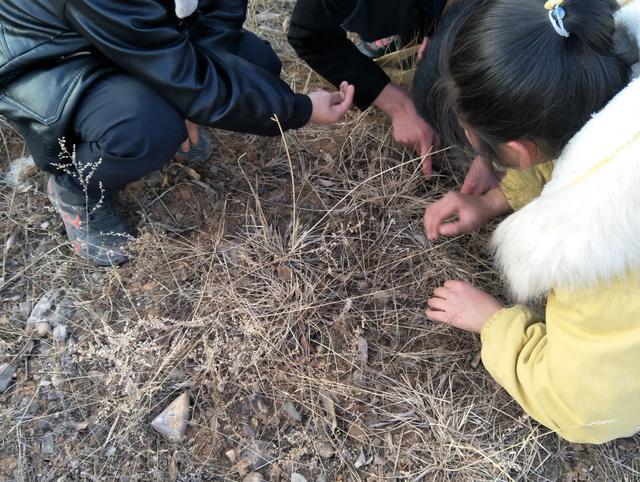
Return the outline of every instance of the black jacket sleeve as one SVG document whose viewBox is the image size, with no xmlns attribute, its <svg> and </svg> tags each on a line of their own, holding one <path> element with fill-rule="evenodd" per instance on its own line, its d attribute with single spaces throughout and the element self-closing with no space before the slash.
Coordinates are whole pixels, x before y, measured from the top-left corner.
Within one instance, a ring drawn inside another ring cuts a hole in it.
<svg viewBox="0 0 640 482">
<path fill-rule="evenodd" d="M 323 0 L 297 0 L 291 20 L 288 35 L 289 42 L 300 57 L 315 71 L 337 87 L 343 81 L 347 81 L 355 86 L 355 104 L 361 109 L 367 109 L 391 80 L 373 60 L 362 54 L 348 38 L 345 30 L 342 26 L 357 7 L 357 0 L 336 0 L 331 2 Z"/>
<path fill-rule="evenodd" d="M 196 123 L 234 131 L 263 135 L 278 135 L 278 126 L 270 119 L 276 113 L 284 129 L 297 128 L 306 124 L 310 118 L 312 107 L 308 96 L 294 94 L 286 84 L 274 75 L 227 51 L 219 54 L 204 52 L 194 46 L 186 29 L 181 29 L 177 21 L 161 2 L 145 0 L 130 0 L 119 2 L 108 0 L 68 0 L 65 15 L 70 24 L 104 55 L 125 71 L 147 83 L 177 108 L 185 117 Z M 222 10 L 216 20 L 222 29 L 239 30 L 238 22 L 244 19 L 245 0 L 230 0 L 232 7 L 226 12 Z M 213 5 L 226 3 L 217 1 Z"/>
</svg>

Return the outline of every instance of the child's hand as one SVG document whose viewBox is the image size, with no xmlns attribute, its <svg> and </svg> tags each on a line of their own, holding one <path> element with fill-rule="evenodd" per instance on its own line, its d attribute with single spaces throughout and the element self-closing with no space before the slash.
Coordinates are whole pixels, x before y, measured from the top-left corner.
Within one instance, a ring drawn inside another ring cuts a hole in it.
<svg viewBox="0 0 640 482">
<path fill-rule="evenodd" d="M 313 109 L 310 122 L 329 125 L 334 124 L 341 120 L 346 113 L 352 106 L 354 94 L 354 86 L 342 81 L 339 92 L 329 92 L 321 90 L 308 94 L 313 104 Z"/>
<path fill-rule="evenodd" d="M 482 329 L 489 319 L 504 307 L 497 299 L 465 282 L 461 281 L 447 281 L 444 286 L 435 290 L 432 298 L 428 300 L 428 308 L 426 312 L 427 317 L 432 320 L 450 324 L 455 327 L 471 332 L 480 333 Z"/>
<path fill-rule="evenodd" d="M 485 161 L 483 157 L 477 156 L 473 161 L 470 166 L 461 189 L 461 192 L 465 194 L 476 195 L 480 195 L 484 194 L 489 190 L 500 185 L 500 176 L 495 171 L 489 162 Z"/>
<path fill-rule="evenodd" d="M 470 233 L 478 229 L 493 218 L 510 210 L 507 200 L 499 189 L 494 188 L 482 196 L 473 196 L 454 191 L 450 192 L 441 199 L 427 207 L 424 216 L 424 225 L 426 234 L 429 240 L 434 240 L 442 236 L 451 236 Z"/>
</svg>

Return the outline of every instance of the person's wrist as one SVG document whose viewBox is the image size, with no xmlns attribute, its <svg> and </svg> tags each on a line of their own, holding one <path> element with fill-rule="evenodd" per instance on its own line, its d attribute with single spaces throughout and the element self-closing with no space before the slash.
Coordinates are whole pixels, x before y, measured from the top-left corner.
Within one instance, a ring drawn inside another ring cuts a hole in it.
<svg viewBox="0 0 640 482">
<path fill-rule="evenodd" d="M 389 83 L 382 91 L 374 102 L 374 105 L 392 118 L 407 110 L 408 105 L 412 103 L 412 100 L 408 93 L 403 89 L 391 83 Z"/>
<path fill-rule="evenodd" d="M 490 219 L 499 216 L 508 212 L 511 210 L 510 206 L 505 196 L 499 188 L 493 188 L 483 195 L 481 197 L 488 213 L 490 213 Z"/>
</svg>

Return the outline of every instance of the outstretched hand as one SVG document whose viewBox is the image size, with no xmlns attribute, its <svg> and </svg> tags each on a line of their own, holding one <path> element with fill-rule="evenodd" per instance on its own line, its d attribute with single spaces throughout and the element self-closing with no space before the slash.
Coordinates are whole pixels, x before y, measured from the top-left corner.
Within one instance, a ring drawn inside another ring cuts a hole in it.
<svg viewBox="0 0 640 482">
<path fill-rule="evenodd" d="M 324 90 L 320 90 L 309 94 L 313 107 L 312 116 L 311 114 L 310 122 L 327 125 L 334 124 L 340 121 L 352 106 L 355 90 L 354 86 L 343 81 L 340 86 L 340 90 L 336 92 L 329 92 Z"/>
<path fill-rule="evenodd" d="M 428 307 L 425 313 L 429 319 L 449 324 L 457 328 L 476 333 L 480 333 L 485 324 L 499 311 L 505 307 L 497 299 L 466 282 L 460 281 L 447 281 L 444 286 L 436 289 L 432 298 L 428 300 Z"/>
<path fill-rule="evenodd" d="M 481 227 L 493 218 L 509 211 L 510 207 L 505 197 L 499 189 L 493 189 L 482 196 L 476 196 L 454 191 L 448 193 L 440 200 L 428 206 L 425 211 L 424 220 L 425 231 L 429 240 L 435 240 L 442 236 L 452 236 L 471 233 Z"/>
</svg>

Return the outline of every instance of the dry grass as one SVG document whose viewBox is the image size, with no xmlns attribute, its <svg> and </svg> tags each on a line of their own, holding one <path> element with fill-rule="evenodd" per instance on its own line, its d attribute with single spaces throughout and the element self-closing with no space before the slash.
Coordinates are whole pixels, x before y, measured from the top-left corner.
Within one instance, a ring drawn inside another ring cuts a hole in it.
<svg viewBox="0 0 640 482">
<path fill-rule="evenodd" d="M 429 183 L 420 178 L 419 163 L 391 142 L 388 124 L 375 112 L 354 113 L 339 128 L 309 128 L 271 140 L 211 131 L 217 147 L 210 166 L 189 166 L 203 177 L 196 183 L 191 171 L 175 164 L 127 189 L 121 203 L 140 233 L 133 260 L 122 269 L 95 269 L 69 253 L 60 222 L 45 202 L 43 174 L 29 177 L 26 190 L 0 186 L 0 237 L 17 241 L 3 253 L 0 295 L 0 363 L 9 361 L 19 370 L 15 386 L 0 397 L 0 480 L 241 480 L 239 468 L 224 455 L 229 449 L 244 449 L 267 480 L 290 480 L 294 471 L 310 480 L 470 480 L 636 480 L 640 473 L 638 437 L 595 448 L 566 444 L 527 417 L 481 368 L 471 366 L 480 344 L 477 338 L 427 321 L 422 311 L 429 292 L 449 277 L 468 279 L 500 295 L 501 289 L 485 249 L 486 233 L 430 244 L 423 235 L 420 219 L 425 205 L 459 183 L 463 170 L 454 151 L 439 155 L 438 175 Z M 69 343 L 28 336 L 24 323 L 31 305 L 47 292 L 60 287 L 76 300 L 78 311 L 72 323 Z M 249 25 L 271 41 L 285 60 L 285 79 L 299 90 L 319 82 L 286 47 L 283 29 L 291 1 L 254 2 Z M 150 429 L 149 422 L 179 393 L 191 393 L 192 419 L 184 443 L 170 444 Z M 23 144 L 9 126 L 2 124 L 2 166 L 22 154 Z M 58 453 L 45 458 L 41 450 L 42 436 L 52 431 Z M 303 419 L 295 421 L 284 408 L 292 404 Z M 317 454 L 330 446 L 336 455 L 325 460 Z"/>
</svg>

